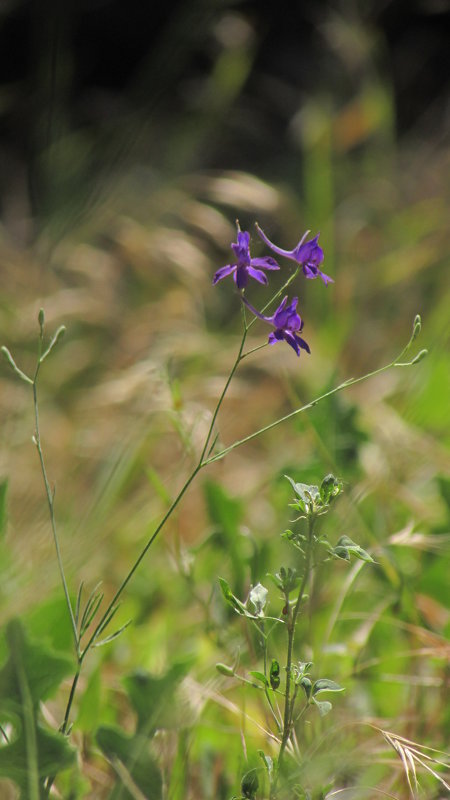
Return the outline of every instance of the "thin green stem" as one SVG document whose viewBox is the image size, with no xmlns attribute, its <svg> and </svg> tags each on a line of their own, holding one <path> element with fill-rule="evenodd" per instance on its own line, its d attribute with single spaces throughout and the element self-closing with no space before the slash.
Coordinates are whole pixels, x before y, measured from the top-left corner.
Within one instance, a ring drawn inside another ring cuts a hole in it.
<svg viewBox="0 0 450 800">
<path fill-rule="evenodd" d="M 202 467 L 202 464 L 198 464 L 186 481 L 143 549 L 125 578 L 120 585 L 107 607 L 88 642 L 81 654 L 82 661 L 97 637 L 98 630 L 99 630 L 131 579 L 163 527 L 178 505 L 190 485 Z"/>
<path fill-rule="evenodd" d="M 202 466 L 218 461 L 225 457 L 228 453 L 276 427 L 299 414 L 314 407 L 323 400 L 334 395 L 343 390 L 384 372 L 391 368 L 396 367 L 410 366 L 412 362 L 399 363 L 397 358 L 389 364 L 367 373 L 360 377 L 347 380 L 325 393 L 315 399 L 264 427 L 235 442 L 217 453 L 203 461 Z M 406 351 L 404 350 L 401 355 Z"/>
<path fill-rule="evenodd" d="M 278 759 L 276 776 L 272 788 L 271 797 L 274 798 L 286 747 L 289 741 L 291 735 L 293 723 L 293 714 L 296 695 L 296 688 L 291 698 L 292 678 L 293 652 L 295 633 L 295 629 L 301 605 L 310 577 L 314 536 L 313 532 L 315 519 L 313 515 L 308 518 L 308 536 L 305 555 L 304 573 L 295 605 L 293 609 L 287 604 L 287 621 L 286 621 L 288 636 L 286 663 L 286 680 L 285 699 L 283 719 L 283 730 Z"/>
<path fill-rule="evenodd" d="M 249 356 L 250 355 L 262 349 L 266 348 L 269 344 L 270 343 L 267 342 L 255 347 L 248 351 L 242 354 L 241 359 L 242 360 Z"/>
<path fill-rule="evenodd" d="M 295 279 L 297 276 L 301 266 L 297 266 L 297 267 L 292 274 L 283 285 L 271 298 L 263 307 L 260 312 L 264 313 L 286 290 Z M 253 318 L 248 325 L 249 330 L 259 317 L 253 317 Z"/>
<path fill-rule="evenodd" d="M 70 713 L 81 671 L 82 664 L 82 660 L 81 656 L 78 660 L 78 667 L 73 679 L 63 722 L 60 727 L 60 733 L 67 736 Z M 44 799 L 48 798 L 52 787 L 56 777 L 55 773 L 47 777 L 44 790 L 45 792 Z"/>
<path fill-rule="evenodd" d="M 209 444 L 217 418 L 219 412 L 231 382 L 243 356 L 243 352 L 248 330 L 245 317 L 245 309 L 242 305 L 243 313 L 243 317 L 244 329 L 239 349 L 233 366 L 215 408 L 208 431 L 206 436 L 205 441 L 199 460 L 198 465 L 199 467 L 203 465 L 203 461 Z"/>
<path fill-rule="evenodd" d="M 54 496 L 48 478 L 42 449 L 40 436 L 39 417 L 37 393 L 37 380 L 41 361 L 39 358 L 32 384 L 35 421 L 35 425 L 34 442 L 38 453 L 46 494 L 50 518 L 53 537 L 57 558 L 59 570 L 64 592 L 66 603 L 70 618 L 76 654 L 79 658 L 79 642 L 77 628 L 64 570 L 57 532 L 54 508 Z"/>
<path fill-rule="evenodd" d="M 67 733 L 70 713 L 71 708 L 75 694 L 77 686 L 81 672 L 82 663 L 82 659 L 80 656 L 78 667 L 73 679 L 70 692 L 67 706 L 63 722 L 60 729 L 63 734 Z"/>
<path fill-rule="evenodd" d="M 264 675 L 267 680 L 267 640 L 268 636 L 265 634 L 264 625 L 264 621 L 261 621 L 260 627 L 258 628 L 261 634 L 263 651 L 263 669 Z M 268 686 L 265 683 L 264 690 L 267 702 L 276 725 L 279 732 L 282 730 L 282 726 L 274 708 L 272 700 L 270 694 Z"/>
</svg>

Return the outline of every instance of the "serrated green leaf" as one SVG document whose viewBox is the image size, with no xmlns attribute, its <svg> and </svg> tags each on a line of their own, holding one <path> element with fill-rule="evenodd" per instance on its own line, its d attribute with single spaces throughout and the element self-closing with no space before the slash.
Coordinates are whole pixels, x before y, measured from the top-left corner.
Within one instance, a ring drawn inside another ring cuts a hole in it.
<svg viewBox="0 0 450 800">
<path fill-rule="evenodd" d="M 145 796 L 154 800 L 162 800 L 162 778 L 160 770 L 149 750 L 150 738 L 138 733 L 132 736 L 128 736 L 121 730 L 112 726 L 102 726 L 98 729 L 96 737 L 97 744 L 113 765 L 118 761 L 129 775 L 134 783 Z M 111 800 L 118 798 L 122 800 L 135 800 L 123 783 L 113 790 Z"/>
<path fill-rule="evenodd" d="M 46 699 L 57 689 L 63 678 L 72 672 L 74 667 L 72 659 L 55 653 L 41 643 L 30 640 L 19 620 L 13 620 L 7 625 L 6 638 L 10 654 L 0 673 L 0 696 L 2 700 L 2 712 L 12 725 L 14 733 L 9 744 L 4 744 L 0 749 L 0 775 L 13 780 L 29 800 L 39 800 L 41 788 L 45 777 L 69 766 L 74 760 L 74 752 L 63 735 L 45 729 L 39 720 L 39 703 Z"/>
<path fill-rule="evenodd" d="M 179 724 L 175 713 L 176 709 L 173 699 L 175 691 L 180 682 L 187 674 L 193 663 L 192 658 L 187 658 L 173 664 L 163 675 L 155 675 L 143 670 L 137 670 L 124 678 L 123 682 L 132 705 L 137 714 L 137 731 L 145 730 L 147 734 L 154 732 L 156 728 L 173 727 Z"/>
</svg>

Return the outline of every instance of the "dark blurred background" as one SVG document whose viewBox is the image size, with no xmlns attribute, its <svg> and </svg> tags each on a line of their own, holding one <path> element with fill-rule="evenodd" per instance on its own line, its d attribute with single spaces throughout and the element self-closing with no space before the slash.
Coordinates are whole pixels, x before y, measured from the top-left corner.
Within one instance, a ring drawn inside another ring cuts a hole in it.
<svg viewBox="0 0 450 800">
<path fill-rule="evenodd" d="M 432 140 L 437 146 L 448 136 L 449 104 L 448 44 L 450 39 L 450 3 L 446 0 L 316 0 L 312 2 L 227 2 L 223 0 L 182 0 L 164 3 L 141 0 L 33 0 L 2 0 L 0 7 L 0 192 L 2 213 L 18 235 L 32 237 L 35 231 L 29 220 L 45 219 L 69 194 L 75 217 L 91 201 L 104 177 L 138 163 L 149 165 L 158 173 L 173 174 L 199 168 L 244 169 L 274 180 L 299 183 L 298 140 L 306 135 L 302 109 L 314 96 L 324 102 L 331 114 L 340 114 L 334 129 L 338 150 L 354 151 L 376 132 L 370 109 L 366 114 L 357 99 L 370 86 L 374 94 L 380 84 L 389 85 L 393 134 L 399 141 L 412 137 Z M 292 153 L 297 154 L 295 170 L 292 166 Z"/>
</svg>

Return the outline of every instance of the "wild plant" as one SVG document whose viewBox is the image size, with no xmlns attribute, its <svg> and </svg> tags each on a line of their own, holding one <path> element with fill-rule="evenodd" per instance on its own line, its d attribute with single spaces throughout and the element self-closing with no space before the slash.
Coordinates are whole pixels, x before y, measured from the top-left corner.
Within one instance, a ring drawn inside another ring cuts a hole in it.
<svg viewBox="0 0 450 800">
<path fill-rule="evenodd" d="M 1 349 L 11 369 L 31 390 L 34 413 L 34 443 L 43 480 L 55 550 L 73 643 L 75 669 L 72 659 L 48 651 L 43 644 L 31 641 L 18 620 L 10 622 L 7 632 L 9 656 L 0 673 L 0 733 L 5 741 L 0 749 L 0 774 L 13 780 L 26 799 L 39 800 L 53 794 L 59 773 L 73 763 L 76 755 L 69 741 L 79 680 L 87 657 L 94 648 L 113 642 L 131 623 L 112 627 L 125 590 L 196 477 L 210 465 L 225 458 L 230 452 L 314 407 L 323 400 L 386 370 L 415 365 L 427 354 L 424 349 L 410 359 L 409 352 L 421 328 L 420 316 L 416 316 L 408 343 L 394 360 L 361 376 L 347 380 L 287 414 L 229 444 L 220 444 L 218 417 L 234 376 L 242 362 L 269 346 L 287 344 L 297 356 L 311 353 L 303 334 L 304 322 L 298 311 L 298 296 L 289 299 L 287 292 L 299 275 L 311 281 L 319 277 L 326 286 L 334 281 L 320 269 L 325 256 L 316 236 L 308 240 L 308 231 L 292 251 L 275 246 L 257 225 L 258 236 L 275 254 L 295 263 L 294 268 L 260 311 L 253 306 L 247 294 L 251 281 L 268 286 L 266 271 L 284 271 L 272 256 L 251 257 L 249 233 L 237 225 L 237 241 L 231 245 L 235 260 L 215 272 L 213 285 L 228 277 L 233 280 L 242 320 L 242 336 L 235 359 L 212 414 L 205 439 L 183 484 L 107 603 L 99 585 L 86 594 L 83 581 L 74 593 L 67 580 L 58 532 L 55 492 L 48 472 L 39 418 L 39 380 L 42 369 L 66 331 L 62 325 L 47 343 L 44 311 L 40 309 L 37 360 L 31 375 L 20 367 L 6 346 Z M 321 695 L 344 690 L 328 676 L 315 675 L 313 663 L 299 660 L 295 638 L 296 627 L 306 605 L 308 586 L 318 558 L 348 560 L 354 556 L 370 563 L 372 557 L 345 535 L 332 545 L 320 534 L 320 520 L 343 489 L 340 480 L 328 475 L 319 486 L 309 486 L 290 480 L 295 496 L 293 506 L 300 514 L 301 529 L 283 534 L 298 556 L 297 566 L 282 568 L 270 577 L 280 594 L 283 607 L 278 617 L 266 616 L 267 589 L 259 584 L 252 589 L 246 603 L 236 597 L 225 580 L 221 581 L 222 592 L 235 611 L 255 626 L 263 644 L 263 668 L 253 673 L 250 680 L 260 686 L 272 715 L 278 747 L 277 755 L 261 754 L 272 800 L 286 791 L 302 792 L 301 783 L 289 784 L 288 756 L 295 755 L 297 725 L 311 712 L 326 716 L 332 704 Z M 155 734 L 164 697 L 186 673 L 186 665 L 176 665 L 162 678 L 131 682 L 130 694 L 139 718 L 133 739 L 125 740 L 103 729 L 96 737 L 107 758 L 114 764 L 121 787 L 125 786 L 124 768 L 134 787 L 132 796 L 158 798 L 163 796 L 163 784 L 156 763 L 140 759 L 142 746 Z M 73 669 L 65 710 L 57 733 L 42 720 L 39 704 L 51 694 Z M 272 328 L 266 342 L 246 350 L 248 333 L 259 320 Z M 273 654 L 269 646 L 272 626 L 283 626 L 287 634 L 284 656 Z M 258 772 L 250 772 L 242 782 L 242 795 L 247 798 L 257 797 Z M 236 675 L 236 669 L 222 665 L 217 668 L 228 675 Z"/>
<path fill-rule="evenodd" d="M 281 609 L 277 617 L 269 614 L 268 589 L 261 582 L 252 588 L 245 603 L 236 598 L 225 579 L 219 579 L 223 595 L 230 606 L 256 628 L 260 640 L 263 657 L 262 671 L 249 671 L 250 679 L 240 675 L 235 668 L 221 663 L 215 665 L 219 673 L 246 682 L 263 691 L 275 728 L 276 756 L 258 750 L 265 769 L 253 767 L 241 778 L 242 799 L 255 800 L 261 787 L 264 796 L 307 798 L 311 796 L 301 782 L 302 760 L 297 736 L 300 724 L 308 713 L 317 713 L 324 718 L 332 709 L 332 702 L 323 699 L 323 694 L 344 692 L 344 688 L 331 678 L 315 676 L 313 662 L 299 660 L 294 646 L 299 617 L 305 613 L 308 605 L 308 591 L 313 571 L 319 563 L 334 559 L 348 561 L 355 558 L 368 563 L 375 562 L 371 555 L 347 536 L 341 535 L 333 546 L 320 530 L 320 518 L 328 513 L 333 503 L 343 490 L 343 483 L 330 473 L 324 478 L 319 486 L 299 483 L 287 476 L 294 493 L 294 499 L 290 506 L 299 514 L 293 522 L 302 524 L 294 530 L 287 530 L 281 535 L 295 550 L 294 567 L 282 566 L 276 574 L 267 574 L 279 592 L 278 598 Z M 285 648 L 282 657 L 272 646 L 271 635 L 280 624 L 285 630 Z M 297 768 L 289 771 L 285 763 L 287 753 Z M 268 785 L 268 793 L 264 792 L 266 780 Z M 260 780 L 261 773 L 265 773 L 265 780 Z"/>
</svg>

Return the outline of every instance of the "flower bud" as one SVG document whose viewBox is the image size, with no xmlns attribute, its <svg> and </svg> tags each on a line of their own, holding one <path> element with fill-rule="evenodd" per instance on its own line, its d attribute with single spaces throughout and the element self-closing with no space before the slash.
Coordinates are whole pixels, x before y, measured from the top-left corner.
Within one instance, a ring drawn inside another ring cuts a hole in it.
<svg viewBox="0 0 450 800">
<path fill-rule="evenodd" d="M 428 350 L 424 349 L 420 351 L 410 363 L 413 365 L 418 363 L 424 359 L 428 354 Z"/>
<path fill-rule="evenodd" d="M 413 339 L 416 339 L 419 334 L 420 334 L 421 328 L 421 319 L 420 315 L 416 315 L 415 320 L 414 318 L 413 333 Z"/>
<path fill-rule="evenodd" d="M 219 673 L 228 677 L 233 677 L 235 674 L 234 669 L 220 662 L 215 665 L 216 669 Z"/>
</svg>

